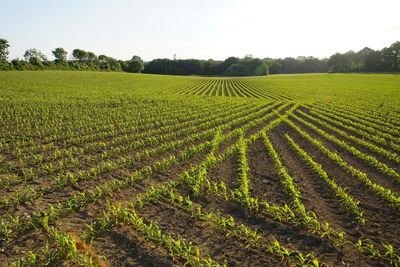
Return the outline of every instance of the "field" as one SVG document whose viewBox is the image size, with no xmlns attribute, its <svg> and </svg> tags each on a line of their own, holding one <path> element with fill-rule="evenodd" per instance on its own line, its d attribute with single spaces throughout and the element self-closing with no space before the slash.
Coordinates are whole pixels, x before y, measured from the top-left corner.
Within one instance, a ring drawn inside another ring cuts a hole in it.
<svg viewBox="0 0 400 267">
<path fill-rule="evenodd" d="M 94 72 L 26 72 L 0 72 L 0 262 L 5 266 L 330 266 L 400 266 L 400 75 L 378 74 L 337 74 L 281 75 L 267 77 L 231 78 L 186 77 Z"/>
</svg>

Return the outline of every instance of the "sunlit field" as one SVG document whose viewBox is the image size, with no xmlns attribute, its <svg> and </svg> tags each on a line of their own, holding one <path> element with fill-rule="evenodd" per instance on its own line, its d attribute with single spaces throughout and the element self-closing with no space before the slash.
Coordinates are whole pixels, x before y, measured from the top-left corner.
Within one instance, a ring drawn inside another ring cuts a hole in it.
<svg viewBox="0 0 400 267">
<path fill-rule="evenodd" d="M 315 74 L 225 78 L 213 77 L 170 76 L 103 72 L 12 71 L 0 73 L 0 260 L 6 266 L 262 266 L 397 266 L 400 262 L 400 75 L 382 74 Z"/>
</svg>

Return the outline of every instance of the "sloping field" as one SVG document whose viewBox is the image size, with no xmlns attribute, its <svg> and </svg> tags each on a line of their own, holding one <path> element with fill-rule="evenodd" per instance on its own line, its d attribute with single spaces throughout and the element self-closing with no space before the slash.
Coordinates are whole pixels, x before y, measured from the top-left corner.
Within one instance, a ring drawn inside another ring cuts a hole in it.
<svg viewBox="0 0 400 267">
<path fill-rule="evenodd" d="M 5 266 L 253 266 L 397 266 L 400 262 L 400 75 L 327 75 L 287 75 L 257 78 L 210 78 L 77 72 L 0 72 L 0 262 Z"/>
</svg>

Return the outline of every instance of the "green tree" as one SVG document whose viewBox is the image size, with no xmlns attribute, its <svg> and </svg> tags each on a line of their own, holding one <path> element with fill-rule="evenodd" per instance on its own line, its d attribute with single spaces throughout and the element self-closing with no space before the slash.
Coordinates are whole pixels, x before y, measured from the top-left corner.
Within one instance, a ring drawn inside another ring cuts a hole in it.
<svg viewBox="0 0 400 267">
<path fill-rule="evenodd" d="M 35 68 L 28 62 L 23 60 L 16 58 L 18 59 L 13 59 L 11 62 L 14 69 L 17 70 L 32 70 Z"/>
<path fill-rule="evenodd" d="M 55 58 L 55 62 L 58 63 L 65 63 L 67 60 L 67 51 L 60 47 L 59 48 L 55 48 L 52 52 Z"/>
<path fill-rule="evenodd" d="M 98 69 L 99 67 L 99 60 L 97 56 L 96 54 L 95 56 L 95 53 L 88 51 L 90 52 L 87 52 L 86 64 L 92 69 Z"/>
<path fill-rule="evenodd" d="M 121 71 L 122 69 L 122 68 L 118 60 L 114 59 L 115 58 L 108 57 L 109 62 L 110 70 L 115 71 Z"/>
<path fill-rule="evenodd" d="M 101 69 L 104 70 L 121 71 L 121 66 L 118 60 L 115 59 L 111 57 L 109 57 L 105 55 L 99 55 L 98 57 L 100 70 Z"/>
<path fill-rule="evenodd" d="M 26 61 L 35 66 L 39 67 L 43 67 L 43 63 L 47 61 L 47 59 L 45 55 L 39 50 L 35 49 L 29 49 L 25 51 L 24 57 Z"/>
<path fill-rule="evenodd" d="M 135 56 L 131 57 L 133 58 L 126 63 L 128 63 L 128 67 L 127 71 L 133 73 L 140 73 L 144 68 L 144 64 L 141 58 L 140 57 L 135 55 Z"/>
<path fill-rule="evenodd" d="M 105 55 L 99 55 L 98 58 L 99 61 L 99 65 L 100 69 L 107 70 L 111 69 L 110 68 L 109 58 Z"/>
<path fill-rule="evenodd" d="M 87 52 L 81 49 L 74 49 L 72 53 L 72 55 L 74 59 L 79 61 L 80 62 L 85 62 L 87 58 L 88 54 Z"/>
<path fill-rule="evenodd" d="M 0 61 L 7 61 L 9 52 L 8 50 L 9 46 L 8 40 L 4 39 L 0 39 Z"/>
<path fill-rule="evenodd" d="M 389 71 L 399 71 L 400 69 L 400 42 L 394 42 L 390 47 L 386 47 L 381 50 L 381 57 L 380 64 L 384 70 Z"/>
<path fill-rule="evenodd" d="M 128 71 L 128 62 L 123 60 L 118 60 L 118 62 L 122 71 Z"/>
<path fill-rule="evenodd" d="M 8 58 L 9 50 L 8 52 L 9 45 L 7 40 L 5 39 L 0 39 L 0 70 L 7 70 L 12 69 L 12 65 L 8 62 Z"/>
</svg>

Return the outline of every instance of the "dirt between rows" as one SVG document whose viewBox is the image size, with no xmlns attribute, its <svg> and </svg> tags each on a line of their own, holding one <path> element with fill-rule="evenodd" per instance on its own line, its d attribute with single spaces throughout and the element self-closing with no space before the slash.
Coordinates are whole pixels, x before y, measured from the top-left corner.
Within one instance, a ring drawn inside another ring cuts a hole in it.
<svg viewBox="0 0 400 267">
<path fill-rule="evenodd" d="M 344 229 L 348 239 L 353 243 L 360 238 L 367 238 L 378 243 L 390 243 L 399 248 L 400 224 L 399 212 L 395 210 L 356 179 L 352 177 L 285 123 L 282 123 L 268 134 L 274 147 L 302 194 L 302 201 L 307 209 L 316 213 L 319 220 L 327 222 L 337 230 Z M 258 231 L 264 242 L 276 239 L 284 246 L 292 250 L 299 250 L 305 254 L 311 252 L 322 262 L 334 266 L 385 266 L 387 262 L 375 261 L 359 253 L 351 243 L 341 248 L 335 247 L 331 241 L 308 232 L 300 226 L 277 221 L 271 216 L 263 215 L 204 191 L 199 197 L 192 196 L 189 189 L 182 185 L 177 190 L 184 196 L 190 195 L 194 202 L 203 206 L 206 211 L 219 212 L 226 217 L 232 216 L 237 224 L 243 224 Z M 227 236 L 214 225 L 194 218 L 185 211 L 172 205 L 164 199 L 155 204 L 148 205 L 139 210 L 139 215 L 156 222 L 164 232 L 183 239 L 199 247 L 203 254 L 211 257 L 221 263 L 226 260 L 229 266 L 272 266 L 293 265 L 294 261 L 290 263 L 281 260 L 278 256 L 247 245 L 238 238 Z M 93 240 L 92 248 L 98 255 L 105 256 L 110 266 L 182 266 L 182 259 L 173 259 L 166 249 L 150 242 L 130 226 L 119 226 Z M 248 147 L 248 157 L 251 196 L 277 205 L 290 204 L 291 200 L 284 190 L 279 176 L 261 138 Z M 314 173 L 312 169 L 299 158 L 284 138 L 286 132 L 314 159 L 321 164 L 328 175 L 360 202 L 360 206 L 365 210 L 366 224 L 362 225 L 356 222 L 355 218 L 341 203 L 325 182 Z M 124 203 L 153 186 L 178 178 L 183 171 L 204 160 L 204 154 L 174 166 L 170 170 L 160 173 L 154 173 L 151 177 L 131 187 L 127 187 L 107 198 L 111 203 L 120 202 Z M 0 262 L 8 262 L 27 255 L 29 251 L 40 251 L 51 238 L 38 228 L 8 242 L 3 242 L 0 254 Z M 105 200 L 85 206 L 82 210 L 59 219 L 54 225 L 65 231 L 71 231 L 79 237 L 89 224 L 105 210 L 107 205 Z M 224 181 L 229 189 L 233 190 L 239 187 L 237 157 L 233 156 L 209 171 L 207 175 L 212 179 Z M 71 188 L 65 192 L 43 197 L 44 203 L 35 203 L 41 206 L 55 199 L 62 199 L 72 192 L 83 188 Z M 95 186 L 97 182 L 123 176 L 127 170 L 118 170 L 113 177 L 105 176 L 96 181 L 83 183 L 85 189 Z M 327 147 L 348 159 L 350 156 L 325 140 L 321 140 Z M 221 145 L 224 149 L 235 142 L 228 141 Z M 25 212 L 31 207 L 27 206 L 19 212 Z M 314 138 L 321 138 L 307 130 Z M 56 244 L 49 242 L 50 247 L 54 248 Z M 67 260 L 63 265 L 68 266 Z"/>
<path fill-rule="evenodd" d="M 342 187 L 356 200 L 360 201 L 360 206 L 364 211 L 364 215 L 367 221 L 365 225 L 358 223 L 348 215 L 350 211 L 336 209 L 329 203 L 334 196 L 330 193 L 331 197 L 329 199 L 324 191 L 329 190 L 325 185 L 321 191 L 319 178 L 312 175 L 303 176 L 304 182 L 299 183 L 300 187 L 305 195 L 305 205 L 318 211 L 317 215 L 320 215 L 329 222 L 345 230 L 348 238 L 354 242 L 361 238 L 366 238 L 378 243 L 391 243 L 396 247 L 400 247 L 400 220 L 399 211 L 389 206 L 389 203 L 378 196 L 356 178 L 353 177 L 312 144 L 302 137 L 287 124 L 281 124 L 272 135 L 279 133 L 281 137 L 284 133 L 288 133 L 291 138 L 317 162 L 321 165 L 331 179 L 334 179 L 337 184 Z M 342 156 L 344 152 L 336 150 L 334 146 L 309 131 L 308 133 L 315 138 L 319 139 L 327 148 Z M 310 168 L 296 156 L 295 157 L 297 162 L 304 169 Z M 310 192 L 310 185 L 315 187 L 315 193 Z M 295 153 L 292 149 L 291 155 L 295 155 Z M 283 137 L 279 138 L 285 142 Z M 300 170 L 300 168 L 295 169 Z"/>
</svg>

